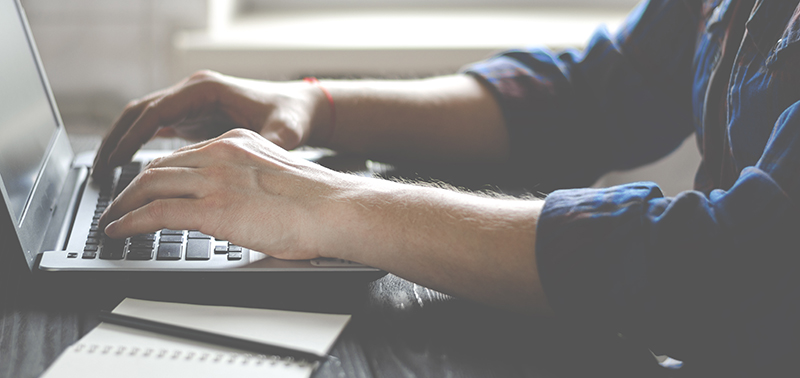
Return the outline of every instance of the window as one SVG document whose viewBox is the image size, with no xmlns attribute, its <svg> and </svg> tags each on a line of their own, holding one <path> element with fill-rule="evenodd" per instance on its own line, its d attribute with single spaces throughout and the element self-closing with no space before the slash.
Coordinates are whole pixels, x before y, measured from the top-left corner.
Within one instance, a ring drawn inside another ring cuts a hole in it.
<svg viewBox="0 0 800 378">
<path fill-rule="evenodd" d="M 581 7 L 602 8 L 608 7 L 617 8 L 630 8 L 639 0 L 235 0 L 237 11 L 244 14 L 261 12 L 278 9 L 301 9 L 311 7 L 333 9 L 360 8 L 428 8 L 471 7 L 530 7 L 535 6 L 558 7 Z"/>
<path fill-rule="evenodd" d="M 581 47 L 600 24 L 614 31 L 637 1 L 633 0 L 207 0 L 209 5 L 209 21 L 207 30 L 190 30 L 179 33 L 175 40 L 178 51 L 179 73 L 206 67 L 239 76 L 280 80 L 309 75 L 333 77 L 410 77 L 455 72 L 465 64 L 483 59 L 502 49 L 532 46 L 545 46 L 555 49 Z"/>
</svg>

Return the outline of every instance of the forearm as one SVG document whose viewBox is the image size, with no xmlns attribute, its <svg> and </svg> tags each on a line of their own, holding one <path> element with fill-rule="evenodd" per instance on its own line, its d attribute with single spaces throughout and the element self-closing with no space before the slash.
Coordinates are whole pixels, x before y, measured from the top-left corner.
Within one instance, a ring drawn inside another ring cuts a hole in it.
<svg viewBox="0 0 800 378">
<path fill-rule="evenodd" d="M 330 222 L 321 235 L 325 242 L 319 247 L 322 253 L 356 261 L 380 268 L 425 286 L 456 296 L 495 306 L 519 309 L 545 314 L 550 312 L 539 281 L 535 253 L 536 223 L 544 201 L 489 198 L 442 189 L 401 184 L 377 179 L 360 180 L 335 198 L 326 217 Z"/>
<path fill-rule="evenodd" d="M 326 99 L 319 93 L 317 110 L 313 120 L 314 128 L 309 143 L 328 147 L 340 151 L 365 154 L 378 157 L 412 159 L 436 159 L 448 161 L 502 161 L 508 157 L 508 139 L 501 112 L 491 93 L 473 77 L 466 75 L 455 75 L 419 80 L 383 81 L 347 81 L 325 80 L 321 83 L 332 95 L 335 105 L 335 125 L 330 125 L 330 110 Z"/>
</svg>

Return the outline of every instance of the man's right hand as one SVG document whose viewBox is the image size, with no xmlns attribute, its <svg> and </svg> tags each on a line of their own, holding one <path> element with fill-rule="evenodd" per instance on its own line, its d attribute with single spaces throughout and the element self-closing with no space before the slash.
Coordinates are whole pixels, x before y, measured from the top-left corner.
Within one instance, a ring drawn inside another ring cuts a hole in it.
<svg viewBox="0 0 800 378">
<path fill-rule="evenodd" d="M 105 138 L 94 161 L 92 175 L 99 178 L 115 167 L 127 163 L 141 146 L 155 136 L 176 136 L 195 141 L 204 140 L 218 136 L 231 129 L 242 128 L 253 130 L 284 149 L 291 149 L 308 142 L 315 123 L 325 123 L 329 114 L 318 114 L 330 111 L 319 88 L 304 82 L 292 82 L 278 83 L 236 78 L 209 71 L 200 71 L 171 87 L 151 94 L 128 104 Z"/>
</svg>

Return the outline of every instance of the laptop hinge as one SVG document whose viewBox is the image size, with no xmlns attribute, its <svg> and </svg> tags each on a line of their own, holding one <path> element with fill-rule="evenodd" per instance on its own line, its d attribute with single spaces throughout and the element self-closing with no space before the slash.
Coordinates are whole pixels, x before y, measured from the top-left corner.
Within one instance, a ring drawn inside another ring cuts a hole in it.
<svg viewBox="0 0 800 378">
<path fill-rule="evenodd" d="M 61 250 L 65 249 L 70 234 L 81 196 L 88 180 L 88 176 L 89 168 L 82 166 L 74 166 L 70 170 L 57 200 L 55 204 L 55 208 L 50 219 L 44 239 L 39 251 L 56 250 Z"/>
</svg>

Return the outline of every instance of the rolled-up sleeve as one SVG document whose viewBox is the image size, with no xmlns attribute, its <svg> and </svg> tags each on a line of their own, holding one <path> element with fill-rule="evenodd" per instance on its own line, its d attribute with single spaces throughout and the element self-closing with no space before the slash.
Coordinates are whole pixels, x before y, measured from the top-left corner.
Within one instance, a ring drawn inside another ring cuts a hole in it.
<svg viewBox="0 0 800 378">
<path fill-rule="evenodd" d="M 536 249 L 539 273 L 549 302 L 560 316 L 612 332 L 619 332 L 657 352 L 687 361 L 687 365 L 724 367 L 737 376 L 771 376 L 768 372 L 789 366 L 795 374 L 799 369 L 792 362 L 800 335 L 800 259 L 798 236 L 800 225 L 800 103 L 795 103 L 763 126 L 774 128 L 758 162 L 740 170 L 735 184 L 728 189 L 709 192 L 687 191 L 672 198 L 665 197 L 655 183 L 642 182 L 608 188 L 555 190 L 548 196 L 538 224 Z M 513 50 L 466 68 L 494 91 L 508 127 L 512 157 L 526 164 L 522 172 L 557 189 L 587 186 L 604 173 L 649 162 L 670 152 L 692 131 L 692 63 L 702 2 L 651 0 L 638 7 L 614 36 L 600 29 L 583 52 L 569 51 L 557 54 L 541 49 Z"/>
<path fill-rule="evenodd" d="M 735 185 L 727 191 L 716 190 L 707 196 L 699 192 L 687 191 L 673 198 L 665 198 L 653 183 L 637 183 L 602 189 L 558 190 L 548 196 L 538 225 L 537 254 L 541 279 L 548 299 L 557 312 L 576 321 L 593 324 L 633 337 L 657 352 L 692 361 L 701 361 L 739 369 L 739 373 L 766 373 L 770 367 L 785 365 L 800 339 L 800 303 L 799 251 L 798 247 L 800 186 L 800 102 L 785 110 L 778 120 L 763 155 L 756 165 L 743 169 Z"/>
<path fill-rule="evenodd" d="M 691 66 L 699 13 L 699 2 L 679 1 L 650 1 L 634 11 L 616 34 L 612 35 L 602 28 L 595 33 L 584 51 L 566 51 L 558 53 L 536 48 L 508 51 L 482 62 L 465 67 L 464 71 L 479 78 L 493 91 L 502 110 L 509 134 L 512 161 L 521 163 L 520 172 L 545 189 L 589 186 L 607 171 L 629 168 L 653 161 L 675 149 L 693 130 L 691 114 Z"/>
</svg>

